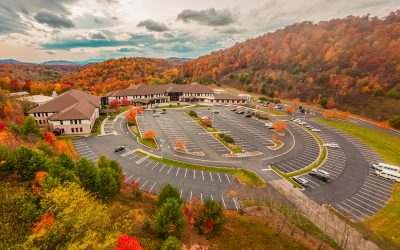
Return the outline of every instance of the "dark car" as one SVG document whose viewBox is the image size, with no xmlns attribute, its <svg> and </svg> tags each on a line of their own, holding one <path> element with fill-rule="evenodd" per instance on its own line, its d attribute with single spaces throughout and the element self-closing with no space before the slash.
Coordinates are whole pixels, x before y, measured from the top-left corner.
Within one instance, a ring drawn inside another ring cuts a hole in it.
<svg viewBox="0 0 400 250">
<path fill-rule="evenodd" d="M 119 146 L 114 149 L 115 152 L 119 152 L 125 150 L 125 146 Z"/>
<path fill-rule="evenodd" d="M 246 111 L 240 110 L 235 112 L 238 114 L 244 114 L 245 112 Z"/>
<path fill-rule="evenodd" d="M 252 117 L 252 114 L 251 113 L 247 113 L 246 112 L 245 117 Z"/>
</svg>

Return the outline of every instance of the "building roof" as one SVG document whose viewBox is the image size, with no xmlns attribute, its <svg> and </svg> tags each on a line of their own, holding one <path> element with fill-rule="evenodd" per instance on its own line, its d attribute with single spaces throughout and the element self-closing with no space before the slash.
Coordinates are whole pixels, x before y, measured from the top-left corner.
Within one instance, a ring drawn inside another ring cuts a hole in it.
<svg viewBox="0 0 400 250">
<path fill-rule="evenodd" d="M 151 95 L 169 93 L 177 92 L 198 94 L 199 93 L 213 93 L 212 89 L 206 86 L 200 84 L 196 82 L 184 85 L 174 84 L 153 85 L 143 84 L 133 85 L 135 86 L 125 89 L 108 92 L 107 95 L 108 97 L 113 96 L 111 97 L 126 96 L 138 96 Z"/>
<path fill-rule="evenodd" d="M 218 93 L 214 94 L 214 99 L 219 100 L 246 100 L 245 98 L 237 95 L 227 93 L 217 94 Z"/>
<path fill-rule="evenodd" d="M 52 120 L 85 119 L 91 118 L 96 108 L 100 106 L 100 97 L 91 95 L 85 92 L 77 90 L 70 90 L 54 98 L 50 101 L 29 111 L 29 113 L 41 113 L 45 112 L 50 113 L 55 113 L 49 118 Z"/>
</svg>

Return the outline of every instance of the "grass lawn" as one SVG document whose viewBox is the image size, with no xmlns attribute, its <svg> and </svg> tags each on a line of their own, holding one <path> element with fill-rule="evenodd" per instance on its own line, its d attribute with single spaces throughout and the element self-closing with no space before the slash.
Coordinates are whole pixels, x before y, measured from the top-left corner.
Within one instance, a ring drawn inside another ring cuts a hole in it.
<svg viewBox="0 0 400 250">
<path fill-rule="evenodd" d="M 149 156 L 150 159 L 154 161 L 172 166 L 183 168 L 193 169 L 207 171 L 226 173 L 234 174 L 236 178 L 237 178 L 244 183 L 250 186 L 257 187 L 261 187 L 265 185 L 265 181 L 253 172 L 249 170 L 238 168 L 214 167 L 194 164 L 177 161 L 166 158 L 160 158 Z M 147 156 L 146 152 L 136 151 L 136 153 L 143 156 Z"/>
<path fill-rule="evenodd" d="M 129 126 L 129 129 L 135 134 L 138 139 L 139 143 L 143 144 L 144 145 L 154 149 L 158 149 L 158 146 L 155 140 L 156 139 L 150 138 L 145 138 L 141 137 L 141 136 L 138 130 L 136 125 L 134 126 Z"/>
<path fill-rule="evenodd" d="M 393 193 L 391 198 L 384 208 L 375 215 L 365 221 L 356 227 L 361 228 L 364 233 L 368 235 L 370 239 L 374 241 L 385 249 L 396 249 L 400 248 L 400 184 L 396 183 L 394 186 Z M 375 151 L 388 163 L 400 166 L 400 138 L 380 131 L 352 124 L 338 121 L 322 119 L 315 119 L 348 133 L 366 144 Z"/>
</svg>

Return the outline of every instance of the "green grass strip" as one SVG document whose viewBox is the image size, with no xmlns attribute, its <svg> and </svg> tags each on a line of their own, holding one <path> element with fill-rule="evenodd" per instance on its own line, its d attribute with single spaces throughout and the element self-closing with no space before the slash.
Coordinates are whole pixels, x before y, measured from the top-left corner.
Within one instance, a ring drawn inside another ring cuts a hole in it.
<svg viewBox="0 0 400 250">
<path fill-rule="evenodd" d="M 319 166 L 322 164 L 326 157 L 327 153 L 326 147 L 322 146 L 323 145 L 323 141 L 317 135 L 311 131 L 309 131 L 318 142 L 318 143 L 322 149 L 322 151 L 317 161 L 307 167 L 297 171 L 286 174 L 290 177 L 296 176 L 299 175 L 306 173 Z"/>
<path fill-rule="evenodd" d="M 139 143 L 143 144 L 144 145 L 157 150 L 158 148 L 158 147 L 154 139 L 152 138 L 145 138 L 141 137 L 141 136 L 137 129 L 136 130 L 129 126 L 130 131 L 132 131 L 138 139 Z"/>
<path fill-rule="evenodd" d="M 265 185 L 265 181 L 257 175 L 252 171 L 246 169 L 236 168 L 217 167 L 201 165 L 183 162 L 170 159 L 166 158 L 160 158 L 149 155 L 141 151 L 136 150 L 135 153 L 142 156 L 149 156 L 150 160 L 161 163 L 161 164 L 165 164 L 176 167 L 183 168 L 198 170 L 216 172 L 224 173 L 228 173 L 232 174 L 242 182 L 250 186 L 257 187 L 261 187 Z"/>
<path fill-rule="evenodd" d="M 272 166 L 271 169 L 272 169 L 278 174 L 282 177 L 287 180 L 291 183 L 296 187 L 300 189 L 304 188 L 300 185 L 300 184 L 296 182 L 290 177 L 286 174 L 277 169 L 276 167 Z"/>
</svg>

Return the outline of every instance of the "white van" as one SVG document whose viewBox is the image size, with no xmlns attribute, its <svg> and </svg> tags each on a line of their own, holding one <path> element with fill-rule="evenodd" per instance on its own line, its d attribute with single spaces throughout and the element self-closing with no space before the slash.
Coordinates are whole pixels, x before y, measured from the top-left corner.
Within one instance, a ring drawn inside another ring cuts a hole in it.
<svg viewBox="0 0 400 250">
<path fill-rule="evenodd" d="M 392 180 L 398 182 L 400 182 L 400 173 L 398 172 L 387 170 L 385 170 L 381 171 L 377 170 L 376 169 L 375 174 L 384 178 Z"/>
<path fill-rule="evenodd" d="M 384 163 L 373 163 L 372 166 L 373 169 L 382 171 L 384 170 L 388 170 L 398 172 L 400 172 L 400 167 Z"/>
</svg>

